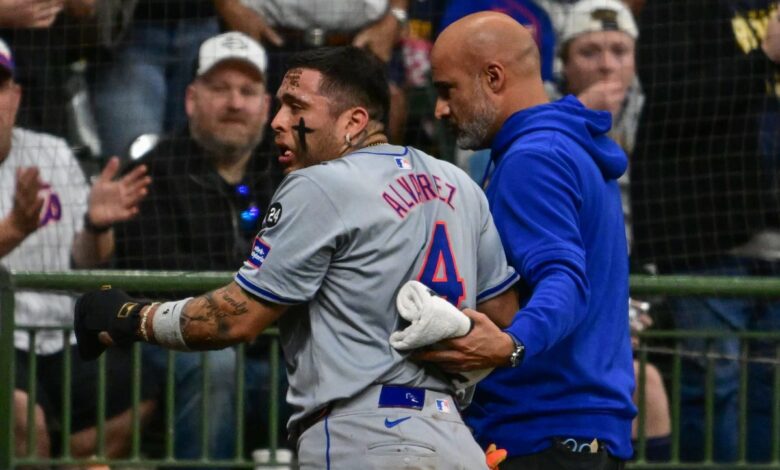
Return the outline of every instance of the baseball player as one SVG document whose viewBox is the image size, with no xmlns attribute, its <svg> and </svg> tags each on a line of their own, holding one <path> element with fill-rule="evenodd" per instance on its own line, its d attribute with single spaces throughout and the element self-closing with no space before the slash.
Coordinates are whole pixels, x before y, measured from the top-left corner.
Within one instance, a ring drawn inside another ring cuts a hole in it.
<svg viewBox="0 0 780 470">
<path fill-rule="evenodd" d="M 131 299 L 116 288 L 84 294 L 77 304 L 75 326 L 82 355 L 96 358 L 107 344 L 127 344 L 140 339 L 180 351 L 216 348 L 251 340 L 277 319 L 289 373 L 288 401 L 295 409 L 287 428 L 297 440 L 300 468 L 393 468 L 485 469 L 485 456 L 460 418 L 449 379 L 434 368 L 421 366 L 390 346 L 388 336 L 403 327 L 394 304 L 400 285 L 416 278 L 458 307 L 478 308 L 504 327 L 517 310 L 517 297 L 512 287 L 518 277 L 506 260 L 483 193 L 461 170 L 413 148 L 387 144 L 382 122 L 387 110 L 387 85 L 382 65 L 364 50 L 350 46 L 309 50 L 293 57 L 277 96 L 281 106 L 272 123 L 286 177 L 276 193 L 249 256 L 230 284 L 200 297 L 159 304 Z M 289 305 L 309 303 L 308 314 L 284 313 Z M 479 322 L 489 317 L 472 313 Z"/>
</svg>

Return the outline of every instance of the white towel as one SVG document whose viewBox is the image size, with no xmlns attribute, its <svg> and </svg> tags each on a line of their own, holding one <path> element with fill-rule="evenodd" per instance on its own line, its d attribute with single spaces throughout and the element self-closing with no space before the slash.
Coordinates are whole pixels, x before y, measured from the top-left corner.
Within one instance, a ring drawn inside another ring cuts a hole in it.
<svg viewBox="0 0 780 470">
<path fill-rule="evenodd" d="M 457 337 L 467 334 L 471 326 L 471 321 L 465 314 L 443 298 L 437 295 L 423 284 L 417 281 L 408 281 L 401 288 L 396 298 L 396 305 L 401 317 L 412 323 L 406 329 L 391 333 L 390 342 L 393 347 L 399 350 L 404 351 L 431 345 L 445 339 Z"/>
<path fill-rule="evenodd" d="M 453 305 L 418 281 L 408 281 L 401 288 L 396 298 L 396 306 L 401 316 L 412 324 L 403 330 L 393 332 L 388 340 L 395 349 L 402 351 L 433 345 L 441 340 L 463 336 L 469 332 L 471 327 L 471 319 Z M 447 375 L 457 390 L 460 391 L 478 382 L 491 372 L 492 368 Z"/>
</svg>

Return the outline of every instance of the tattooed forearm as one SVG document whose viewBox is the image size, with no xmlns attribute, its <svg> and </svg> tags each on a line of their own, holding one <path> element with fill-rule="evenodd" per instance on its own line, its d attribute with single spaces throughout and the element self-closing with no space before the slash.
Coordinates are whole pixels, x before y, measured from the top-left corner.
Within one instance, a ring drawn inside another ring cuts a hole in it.
<svg viewBox="0 0 780 470">
<path fill-rule="evenodd" d="M 251 341 L 285 312 L 286 306 L 260 301 L 248 294 L 234 281 L 227 285 L 214 291 L 187 301 L 180 316 L 179 327 L 185 343 L 189 349 L 198 350 L 218 349 L 244 342 Z M 150 316 L 147 326 L 154 323 L 155 311 Z M 155 331 L 147 332 L 153 338 Z"/>
<path fill-rule="evenodd" d="M 194 299 L 187 304 L 181 316 L 181 330 L 186 343 L 198 349 L 202 346 L 210 348 L 226 346 L 238 342 L 242 339 L 235 336 L 236 325 L 240 323 L 240 317 L 247 315 L 249 311 L 246 300 L 233 297 L 230 292 L 223 288 Z"/>
<path fill-rule="evenodd" d="M 249 311 L 247 305 L 247 300 L 237 299 L 231 296 L 229 292 L 222 290 L 220 293 L 222 300 L 227 304 L 232 307 L 232 311 L 229 315 L 236 316 L 246 315 Z"/>
</svg>

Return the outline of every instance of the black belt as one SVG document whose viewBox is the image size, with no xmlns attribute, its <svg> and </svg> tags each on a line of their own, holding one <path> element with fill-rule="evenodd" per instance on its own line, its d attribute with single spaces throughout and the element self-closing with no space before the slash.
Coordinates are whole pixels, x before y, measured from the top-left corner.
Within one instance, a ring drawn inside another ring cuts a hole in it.
<svg viewBox="0 0 780 470">
<path fill-rule="evenodd" d="M 324 407 L 301 418 L 295 425 L 293 430 L 290 434 L 289 438 L 291 442 L 296 442 L 299 437 L 308 429 L 329 415 L 333 407 L 331 402 Z"/>
<path fill-rule="evenodd" d="M 277 30 L 289 45 L 297 45 L 310 48 L 326 46 L 342 46 L 350 44 L 356 35 L 357 31 L 328 31 L 317 27 L 304 30 L 286 28 L 278 28 Z"/>
</svg>

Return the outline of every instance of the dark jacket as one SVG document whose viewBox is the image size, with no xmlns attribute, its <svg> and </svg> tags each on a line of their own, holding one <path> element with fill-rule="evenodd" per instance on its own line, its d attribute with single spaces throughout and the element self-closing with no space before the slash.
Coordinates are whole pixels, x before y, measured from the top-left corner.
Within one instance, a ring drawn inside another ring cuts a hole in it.
<svg viewBox="0 0 780 470">
<path fill-rule="evenodd" d="M 148 154 L 133 165 L 146 164 L 152 180 L 148 197 L 142 202 L 139 215 L 130 221 L 116 226 L 116 267 L 122 269 L 177 270 L 237 270 L 248 256 L 251 246 L 275 187 L 269 174 L 271 166 L 266 155 L 256 154 L 251 158 L 243 183 L 249 188 L 248 195 L 240 195 L 235 186 L 224 181 L 209 162 L 198 144 L 186 133 L 162 141 Z M 260 210 L 255 220 L 242 222 L 240 213 L 250 207 L 251 202 Z"/>
</svg>

